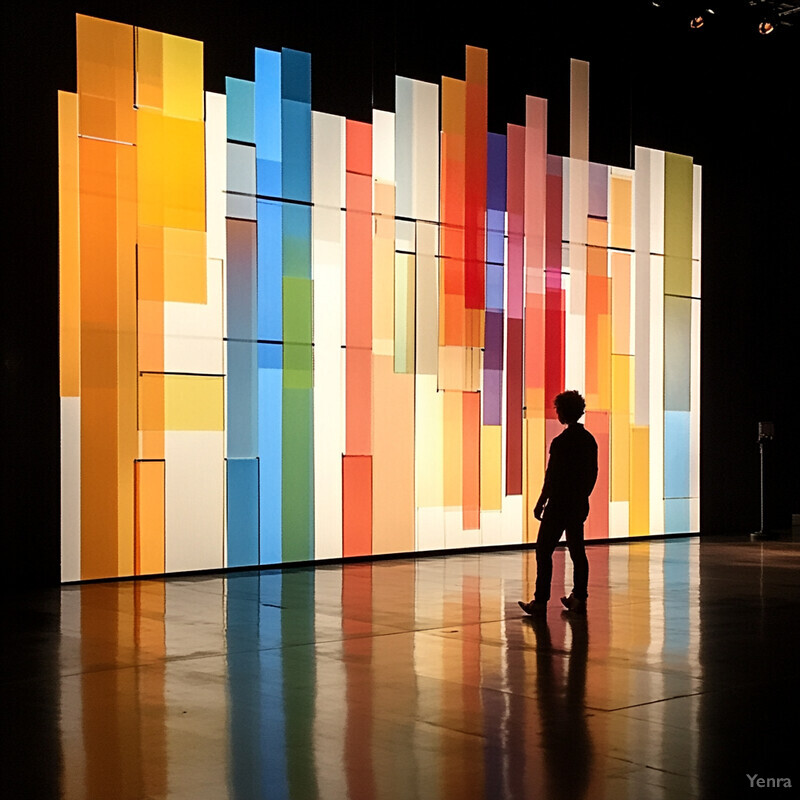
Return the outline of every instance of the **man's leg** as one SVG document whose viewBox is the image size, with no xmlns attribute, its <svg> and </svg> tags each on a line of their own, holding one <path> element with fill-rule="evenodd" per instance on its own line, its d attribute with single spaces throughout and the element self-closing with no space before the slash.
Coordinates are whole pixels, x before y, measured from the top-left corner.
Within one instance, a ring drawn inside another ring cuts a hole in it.
<svg viewBox="0 0 800 800">
<path fill-rule="evenodd" d="M 552 575 L 552 555 L 564 529 L 561 516 L 553 513 L 549 513 L 546 507 L 540 526 L 536 543 L 536 552 L 537 572 L 535 594 L 535 600 L 540 603 L 549 601 Z"/>
<path fill-rule="evenodd" d="M 574 597 L 580 600 L 585 600 L 588 595 L 588 579 L 589 567 L 585 549 L 583 519 L 570 520 L 565 527 L 566 533 L 566 539 L 571 559 L 573 563 L 573 588 L 572 593 Z"/>
</svg>

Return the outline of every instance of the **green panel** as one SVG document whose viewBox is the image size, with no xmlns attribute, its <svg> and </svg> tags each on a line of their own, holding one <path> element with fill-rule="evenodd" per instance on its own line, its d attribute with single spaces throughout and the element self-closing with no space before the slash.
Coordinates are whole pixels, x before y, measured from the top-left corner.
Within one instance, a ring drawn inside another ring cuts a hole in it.
<svg viewBox="0 0 800 800">
<path fill-rule="evenodd" d="M 665 153 L 664 236 L 664 293 L 690 297 L 692 288 L 692 224 L 693 202 L 693 162 L 690 157 Z"/>
<path fill-rule="evenodd" d="M 311 345 L 305 344 L 292 344 L 286 343 L 284 347 L 283 354 L 284 389 L 312 389 L 313 354 Z"/>
<path fill-rule="evenodd" d="M 283 476 L 282 497 L 282 544 L 283 560 L 292 561 L 314 559 L 313 547 L 314 531 L 313 522 L 313 394 L 311 388 L 293 388 L 289 386 L 290 375 L 303 372 L 292 367 L 286 362 L 305 353 L 304 358 L 309 366 L 307 373 L 310 377 L 311 347 L 286 345 L 284 349 L 284 380 L 282 418 L 282 445 L 283 449 L 282 472 Z"/>
<path fill-rule="evenodd" d="M 283 328 L 284 342 L 310 344 L 312 333 L 312 282 L 306 278 L 283 277 L 283 311 L 284 315 Z"/>
<path fill-rule="evenodd" d="M 691 349 L 691 316 L 692 300 L 687 298 L 666 296 L 664 307 L 664 377 L 665 411 L 690 411 Z"/>
</svg>

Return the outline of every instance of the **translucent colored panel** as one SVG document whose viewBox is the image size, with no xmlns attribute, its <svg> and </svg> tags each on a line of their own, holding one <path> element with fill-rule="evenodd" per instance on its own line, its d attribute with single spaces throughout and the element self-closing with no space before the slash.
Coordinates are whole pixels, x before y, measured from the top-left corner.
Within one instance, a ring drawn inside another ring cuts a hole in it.
<svg viewBox="0 0 800 800">
<path fill-rule="evenodd" d="M 253 144 L 255 143 L 255 82 L 226 77 L 227 117 L 227 139 Z"/>
<path fill-rule="evenodd" d="M 416 358 L 415 367 L 418 374 L 436 375 L 438 371 L 438 308 L 437 299 L 438 295 L 437 262 L 435 255 L 437 249 L 438 229 L 433 223 L 417 223 L 416 292 L 416 334 L 415 338 L 416 350 Z"/>
<path fill-rule="evenodd" d="M 630 536 L 636 536 L 650 535 L 649 518 L 649 432 L 646 427 L 634 426 L 631 431 L 631 458 L 630 515 Z"/>
<path fill-rule="evenodd" d="M 665 262 L 664 269 L 665 293 L 674 295 L 691 296 L 692 286 L 692 237 L 693 179 L 692 158 L 666 152 L 664 163 L 664 244 Z"/>
<path fill-rule="evenodd" d="M 480 528 L 480 438 L 481 434 L 480 415 L 480 394 L 476 392 L 463 392 L 462 397 L 463 409 L 462 413 L 463 469 L 462 477 L 463 483 L 463 526 L 465 530 Z"/>
<path fill-rule="evenodd" d="M 690 387 L 692 342 L 691 337 L 691 299 L 667 296 L 664 299 L 664 401 L 666 409 L 674 411 L 689 411 L 691 407 Z"/>
<path fill-rule="evenodd" d="M 284 198 L 310 202 L 311 184 L 311 118 L 310 95 L 311 90 L 310 55 L 298 51 L 283 49 L 281 55 L 281 148 L 283 168 L 282 194 Z"/>
<path fill-rule="evenodd" d="M 609 167 L 605 165 L 594 163 L 590 163 L 588 169 L 588 216 L 603 219 L 608 218 Z"/>
<path fill-rule="evenodd" d="M 571 74 L 570 87 L 570 158 L 588 161 L 589 155 L 589 63 L 571 58 L 570 63 Z"/>
<path fill-rule="evenodd" d="M 203 304 L 207 302 L 206 272 L 207 268 L 205 232 L 199 231 L 165 227 L 164 232 L 164 299 L 170 301 Z"/>
<path fill-rule="evenodd" d="M 257 204 L 257 216 L 258 234 L 257 238 L 258 258 L 258 338 L 262 340 L 279 341 L 283 338 L 283 313 L 282 290 L 283 283 L 282 236 L 283 223 L 282 212 L 282 204 L 258 199 Z"/>
<path fill-rule="evenodd" d="M 690 503 L 688 498 L 682 499 L 666 499 L 664 502 L 664 533 L 686 533 L 691 532 Z"/>
<path fill-rule="evenodd" d="M 258 187 L 258 194 L 275 197 L 280 196 L 282 189 L 281 163 L 282 159 L 281 116 L 281 53 L 255 48 L 255 101 L 254 116 Z"/>
<path fill-rule="evenodd" d="M 258 343 L 258 404 L 259 506 L 260 528 L 259 563 L 276 563 L 281 560 L 282 542 L 281 534 L 282 528 L 282 438 L 281 434 L 282 408 L 283 366 L 281 345 Z"/>
<path fill-rule="evenodd" d="M 650 417 L 650 533 L 655 534 L 664 533 L 664 430 L 663 426 L 664 392 L 664 347 L 665 343 L 663 281 L 663 256 L 650 256 L 650 280 L 651 284 L 649 318 L 650 324 L 650 351 L 649 399 Z"/>
<path fill-rule="evenodd" d="M 630 249 L 632 245 L 632 180 L 628 177 L 612 172 L 610 193 L 611 197 L 610 232 L 609 243 L 612 248 Z"/>
<path fill-rule="evenodd" d="M 79 580 L 81 576 L 81 463 L 80 440 L 81 431 L 80 408 L 80 397 L 62 397 L 60 402 L 61 446 L 61 581 Z"/>
<path fill-rule="evenodd" d="M 283 392 L 283 417 L 282 421 L 283 447 L 283 482 L 282 513 L 283 527 L 282 560 L 289 561 L 314 559 L 314 481 L 313 466 L 314 462 L 313 431 L 313 398 L 310 386 L 311 374 L 311 346 L 286 346 L 284 354 L 285 381 Z M 308 376 L 308 388 L 294 388 L 290 382 L 290 371 L 299 376 Z"/>
<path fill-rule="evenodd" d="M 481 429 L 480 474 L 480 505 L 482 511 L 502 509 L 502 428 L 498 425 L 483 425 Z"/>
<path fill-rule="evenodd" d="M 674 411 L 666 410 L 664 414 L 664 494 L 665 498 L 685 498 L 690 496 L 690 414 L 686 411 Z"/>
<path fill-rule="evenodd" d="M 611 266 L 611 284 L 612 294 L 611 301 L 612 323 L 612 353 L 632 355 L 631 327 L 631 300 L 632 280 L 629 254 L 614 252 L 610 256 Z"/>
<path fill-rule="evenodd" d="M 135 102 L 137 108 L 147 107 L 156 110 L 163 110 L 164 96 L 163 34 L 142 28 L 135 28 L 136 57 L 136 71 Z"/>
<path fill-rule="evenodd" d="M 226 197 L 225 193 L 227 177 L 226 110 L 226 99 L 223 94 L 206 93 L 206 156 L 205 160 L 206 172 L 207 240 L 207 257 L 222 261 L 226 259 L 225 240 L 225 219 Z"/>
<path fill-rule="evenodd" d="M 155 574 L 165 572 L 165 461 L 136 461 L 134 470 L 134 485 L 135 509 L 134 568 L 136 574 Z"/>
<path fill-rule="evenodd" d="M 592 433 L 598 445 L 598 478 L 590 499 L 590 512 L 585 527 L 585 535 L 587 539 L 607 538 L 609 534 L 610 469 L 610 413 L 606 411 L 587 410 L 584 421 L 586 429 Z"/>
<path fill-rule="evenodd" d="M 414 332 L 415 291 L 414 287 L 415 269 L 415 261 L 413 256 L 397 253 L 395 260 L 394 303 L 394 371 L 398 373 L 414 373 L 414 353 L 415 349 Z"/>
<path fill-rule="evenodd" d="M 611 355 L 612 390 L 611 417 L 611 492 L 610 497 L 612 501 L 629 501 L 630 481 L 630 456 L 631 452 L 630 429 L 631 417 L 630 398 L 631 394 L 630 377 L 632 360 L 629 355 Z"/>
<path fill-rule="evenodd" d="M 259 466 L 257 458 L 235 459 L 229 457 L 226 462 L 227 492 L 227 522 L 226 567 L 241 566 L 258 563 L 259 547 L 258 489 L 259 485 L 258 476 Z"/>
<path fill-rule="evenodd" d="M 203 42 L 181 37 L 163 34 L 163 111 L 167 115 L 193 121 L 204 121 L 203 85 Z"/>
<path fill-rule="evenodd" d="M 79 395 L 80 387 L 80 272 L 79 191 L 77 95 L 58 92 L 59 114 L 59 265 L 59 298 L 60 321 L 59 336 L 60 358 L 60 393 L 62 397 Z"/>
</svg>

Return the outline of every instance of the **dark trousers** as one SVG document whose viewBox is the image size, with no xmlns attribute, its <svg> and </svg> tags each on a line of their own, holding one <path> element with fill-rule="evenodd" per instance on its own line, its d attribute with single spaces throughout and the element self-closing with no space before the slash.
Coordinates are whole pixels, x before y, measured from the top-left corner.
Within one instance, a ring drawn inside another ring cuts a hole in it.
<svg viewBox="0 0 800 800">
<path fill-rule="evenodd" d="M 566 540 L 573 566 L 573 595 L 579 599 L 586 599 L 588 595 L 588 561 L 585 550 L 584 539 L 584 522 L 588 514 L 588 501 L 584 507 L 565 507 L 550 503 L 545 508 L 537 537 L 536 548 L 537 573 L 535 593 L 535 601 L 549 601 L 552 576 L 552 555 L 562 533 L 566 531 Z"/>
</svg>

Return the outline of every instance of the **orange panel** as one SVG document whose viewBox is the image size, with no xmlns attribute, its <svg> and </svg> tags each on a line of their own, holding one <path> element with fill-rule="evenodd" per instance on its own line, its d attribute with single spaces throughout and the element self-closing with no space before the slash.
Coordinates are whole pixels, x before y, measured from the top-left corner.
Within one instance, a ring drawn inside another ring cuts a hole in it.
<svg viewBox="0 0 800 800">
<path fill-rule="evenodd" d="M 460 391 L 444 391 L 443 403 L 444 407 L 444 505 L 451 508 L 462 507 L 462 446 L 463 428 L 462 421 L 463 407 Z"/>
<path fill-rule="evenodd" d="M 134 566 L 135 574 L 148 574 L 163 573 L 165 569 L 165 462 L 161 460 L 135 462 L 135 537 Z"/>
<path fill-rule="evenodd" d="M 80 270 L 79 237 L 79 189 L 77 95 L 59 91 L 59 227 L 60 255 L 60 396 L 78 396 L 80 392 Z"/>
<path fill-rule="evenodd" d="M 463 392 L 462 397 L 463 409 L 462 413 L 463 469 L 462 473 L 463 487 L 463 529 L 480 529 L 480 394 L 476 392 Z"/>
<path fill-rule="evenodd" d="M 636 536 L 650 535 L 649 515 L 649 428 L 645 426 L 634 426 L 631 431 L 631 476 L 630 499 L 630 536 Z"/>
<path fill-rule="evenodd" d="M 372 457 L 368 455 L 362 456 L 344 455 L 342 460 L 343 478 L 343 556 L 371 555 L 372 551 Z"/>
</svg>

